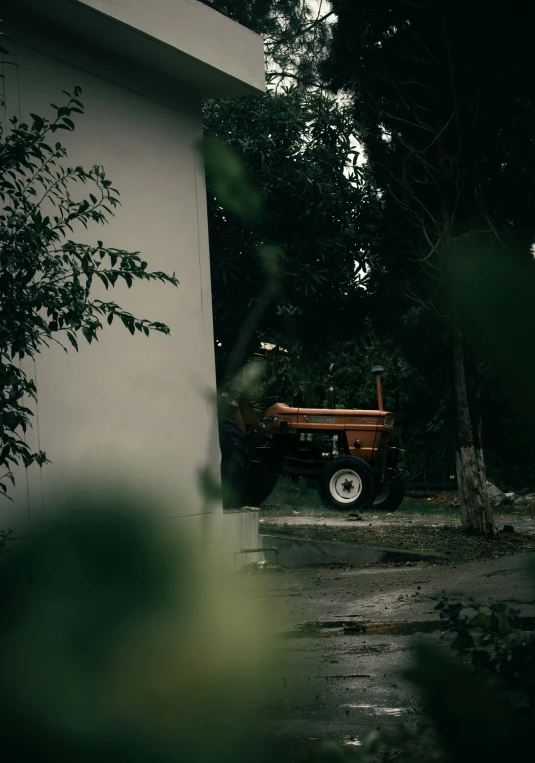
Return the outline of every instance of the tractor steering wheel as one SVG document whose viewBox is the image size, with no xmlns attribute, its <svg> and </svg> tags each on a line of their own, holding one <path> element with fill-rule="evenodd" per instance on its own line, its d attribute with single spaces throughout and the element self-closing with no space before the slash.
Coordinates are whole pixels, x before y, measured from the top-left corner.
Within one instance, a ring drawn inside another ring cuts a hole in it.
<svg viewBox="0 0 535 763">
<path fill-rule="evenodd" d="M 251 404 L 252 407 L 264 411 L 273 405 L 279 400 L 278 396 L 272 396 L 268 397 L 262 398 L 256 401 L 252 401 Z"/>
</svg>

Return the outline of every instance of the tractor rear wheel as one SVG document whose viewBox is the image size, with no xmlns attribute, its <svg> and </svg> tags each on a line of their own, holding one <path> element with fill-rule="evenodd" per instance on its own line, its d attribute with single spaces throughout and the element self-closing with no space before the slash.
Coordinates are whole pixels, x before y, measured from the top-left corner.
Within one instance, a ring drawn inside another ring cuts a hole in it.
<svg viewBox="0 0 535 763">
<path fill-rule="evenodd" d="M 375 492 L 375 485 L 373 472 L 367 463 L 360 459 L 352 456 L 342 456 L 331 462 L 325 469 L 318 482 L 318 491 L 321 501 L 329 508 L 340 510 L 365 510 L 372 504 Z"/>
<path fill-rule="evenodd" d="M 248 446 L 244 432 L 233 419 L 221 419 L 219 423 L 219 439 L 221 454 L 221 474 L 223 507 L 227 509 L 232 508 L 240 508 L 243 504 L 243 494 L 248 480 L 249 464 Z"/>
<path fill-rule="evenodd" d="M 267 472 L 265 466 L 260 462 L 250 461 L 247 483 L 243 493 L 244 503 L 246 505 L 258 508 L 264 503 L 274 490 L 278 480 L 277 474 Z"/>
<path fill-rule="evenodd" d="M 373 502 L 373 510 L 392 512 L 398 509 L 403 500 L 405 493 L 405 486 L 403 481 L 398 481 L 387 484 L 379 485 L 376 495 Z"/>
</svg>

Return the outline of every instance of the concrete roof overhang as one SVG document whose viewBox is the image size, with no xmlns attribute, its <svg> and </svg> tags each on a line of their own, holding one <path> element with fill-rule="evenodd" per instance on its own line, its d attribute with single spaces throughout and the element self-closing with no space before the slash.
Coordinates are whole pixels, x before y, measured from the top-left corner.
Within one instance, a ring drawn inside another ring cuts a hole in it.
<svg viewBox="0 0 535 763">
<path fill-rule="evenodd" d="M 34 27 L 52 25 L 60 35 L 89 43 L 122 59 L 184 86 L 204 98 L 229 97 L 259 93 L 265 91 L 263 38 L 196 0 L 6 0 L 2 14 L 5 19 L 14 18 Z"/>
</svg>

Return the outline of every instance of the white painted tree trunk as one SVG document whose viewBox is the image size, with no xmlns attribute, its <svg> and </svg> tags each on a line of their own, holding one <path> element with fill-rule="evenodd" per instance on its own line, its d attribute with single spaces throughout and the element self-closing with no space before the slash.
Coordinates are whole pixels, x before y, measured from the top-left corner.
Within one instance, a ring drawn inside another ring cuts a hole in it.
<svg viewBox="0 0 535 763">
<path fill-rule="evenodd" d="M 458 437 L 456 451 L 456 462 L 459 491 L 462 527 L 469 533 L 491 537 L 495 535 L 495 525 L 486 485 L 485 465 L 481 437 L 481 425 L 479 417 L 471 408 L 471 402 L 468 390 L 463 336 L 460 330 L 456 330 L 454 336 L 454 352 L 453 365 Z"/>
</svg>

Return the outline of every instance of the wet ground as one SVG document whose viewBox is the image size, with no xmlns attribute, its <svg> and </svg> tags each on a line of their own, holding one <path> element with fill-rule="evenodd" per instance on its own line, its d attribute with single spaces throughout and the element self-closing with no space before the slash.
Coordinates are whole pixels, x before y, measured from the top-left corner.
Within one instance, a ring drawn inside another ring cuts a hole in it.
<svg viewBox="0 0 535 763">
<path fill-rule="evenodd" d="M 534 589 L 525 571 L 526 561 L 535 555 L 523 553 L 485 561 L 463 563 L 455 566 L 340 568 L 324 567 L 258 571 L 240 574 L 241 584 L 257 593 L 273 611 L 273 635 L 280 664 L 282 700 L 274 707 L 258 708 L 273 720 L 273 738 L 292 740 L 300 753 L 322 741 L 340 741 L 357 746 L 370 731 L 393 727 L 401 721 L 413 726 L 425 720 L 419 697 L 400 673 L 410 662 L 412 644 L 421 639 L 430 639 L 449 648 L 432 598 L 444 590 L 457 600 L 475 599 L 487 603 L 500 601 L 521 609 L 526 627 L 532 627 L 535 616 Z"/>
</svg>

